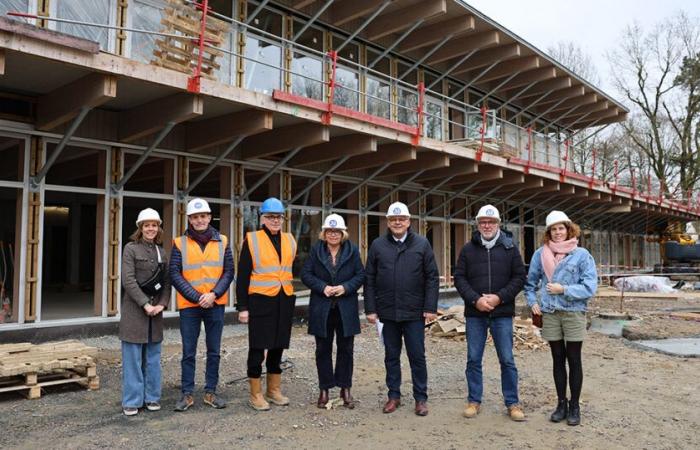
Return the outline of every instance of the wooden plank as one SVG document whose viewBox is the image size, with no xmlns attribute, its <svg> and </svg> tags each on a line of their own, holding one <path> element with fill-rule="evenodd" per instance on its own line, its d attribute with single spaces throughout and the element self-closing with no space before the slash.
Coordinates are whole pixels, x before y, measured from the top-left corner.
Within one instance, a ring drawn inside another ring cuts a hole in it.
<svg viewBox="0 0 700 450">
<path fill-rule="evenodd" d="M 451 40 L 434 53 L 427 61 L 427 64 L 431 65 L 452 59 L 468 53 L 476 49 L 481 49 L 495 46 L 500 43 L 500 34 L 496 31 L 488 31 L 474 34 L 472 34 Z"/>
<path fill-rule="evenodd" d="M 393 144 L 384 144 L 379 146 L 377 152 L 369 153 L 354 157 L 344 163 L 336 172 L 346 172 L 374 168 L 389 163 L 397 163 L 415 160 L 417 153 L 416 148 L 409 144 L 391 143 Z"/>
<path fill-rule="evenodd" d="M 397 10 L 382 14 L 366 27 L 364 33 L 368 40 L 376 40 L 381 38 L 408 28 L 419 19 L 423 19 L 428 20 L 432 18 L 446 13 L 447 7 L 446 0 L 424 0 L 416 4 L 413 4 Z"/>
<path fill-rule="evenodd" d="M 93 54 L 98 54 L 100 50 L 98 42 L 93 41 L 58 32 L 36 27 L 33 25 L 4 17 L 0 17 L 0 31 L 5 31 L 18 36 L 23 36 L 80 51 Z"/>
<path fill-rule="evenodd" d="M 120 141 L 131 142 L 140 138 L 156 133 L 165 127 L 167 123 L 172 122 L 179 123 L 203 114 L 203 99 L 199 96 L 183 93 L 150 102 L 120 113 L 119 120 L 120 124 L 119 131 Z"/>
<path fill-rule="evenodd" d="M 75 118 L 83 107 L 94 108 L 107 102 L 116 97 L 117 81 L 115 76 L 97 73 L 93 73 L 68 84 L 40 97 L 37 103 L 37 115 L 36 128 L 45 131 L 51 130 Z"/>
<path fill-rule="evenodd" d="M 0 75 L 4 75 L 5 73 L 5 65 L 6 53 L 5 49 L 0 49 Z"/>
<path fill-rule="evenodd" d="M 480 51 L 476 53 L 452 72 L 453 75 L 456 75 L 489 66 L 494 62 L 498 60 L 503 60 L 518 57 L 521 55 L 522 50 L 519 44 L 514 43 Z"/>
<path fill-rule="evenodd" d="M 398 53 L 405 53 L 434 44 L 438 42 L 447 35 L 451 34 L 455 37 L 462 34 L 475 30 L 475 18 L 468 14 L 457 17 L 421 27 L 414 31 L 402 41 L 398 48 Z"/>
<path fill-rule="evenodd" d="M 330 161 L 346 156 L 353 156 L 377 152 L 377 143 L 376 138 L 368 135 L 358 134 L 351 134 L 332 138 L 329 142 L 319 144 L 304 148 L 293 158 L 289 162 L 289 166 L 300 167 Z"/>
<path fill-rule="evenodd" d="M 472 161 L 461 158 L 452 158 L 450 161 L 450 166 L 445 168 L 435 169 L 424 172 L 421 176 L 416 179 L 416 181 L 422 183 L 427 181 L 436 180 L 438 182 L 446 177 L 472 174 L 478 172 L 478 165 L 476 161 Z"/>
<path fill-rule="evenodd" d="M 423 170 L 437 169 L 450 166 L 450 159 L 448 155 L 436 152 L 428 151 L 419 153 L 415 161 L 411 161 L 395 164 L 387 168 L 381 175 L 382 177 L 408 174 L 412 174 L 418 171 Z"/>
<path fill-rule="evenodd" d="M 271 111 L 250 109 L 195 122 L 189 122 L 187 126 L 186 141 L 188 150 L 194 152 L 230 142 L 240 136 L 249 136 L 268 131 L 273 129 L 273 115 Z"/>
<path fill-rule="evenodd" d="M 344 1 L 336 3 L 331 7 L 330 14 L 332 25 L 339 26 L 364 16 L 369 15 L 379 7 L 381 3 L 375 0 L 344 0 Z"/>
<path fill-rule="evenodd" d="M 330 136 L 328 127 L 312 123 L 301 124 L 284 127 L 255 135 L 247 138 L 241 143 L 240 150 L 241 158 L 245 160 L 256 158 L 262 158 L 286 151 L 293 148 L 300 147 L 306 147 L 326 142 L 330 139 Z"/>
</svg>

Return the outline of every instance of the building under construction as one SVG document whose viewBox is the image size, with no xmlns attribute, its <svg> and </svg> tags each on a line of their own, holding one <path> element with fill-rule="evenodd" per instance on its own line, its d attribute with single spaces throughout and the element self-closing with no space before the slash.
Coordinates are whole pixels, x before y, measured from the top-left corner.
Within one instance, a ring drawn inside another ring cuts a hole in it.
<svg viewBox="0 0 700 450">
<path fill-rule="evenodd" d="M 191 197 L 204 197 L 213 206 L 213 224 L 230 237 L 236 254 L 245 232 L 258 227 L 258 207 L 267 196 L 278 196 L 288 207 L 286 226 L 298 239 L 297 274 L 328 210 L 345 216 L 351 236 L 365 257 L 370 242 L 385 231 L 385 207 L 397 199 L 410 205 L 414 229 L 431 240 L 445 287 L 449 287 L 456 256 L 470 235 L 475 211 L 487 201 L 499 207 L 527 262 L 540 241 L 546 213 L 555 208 L 564 210 L 586 230 L 582 239 L 604 271 L 650 267 L 659 261 L 659 249 L 652 230 L 665 228 L 668 222 L 697 220 L 700 211 L 691 199 L 669 199 L 631 173 L 617 174 L 616 163 L 591 154 L 580 161 L 572 157 L 584 138 L 604 126 L 625 120 L 628 112 L 620 103 L 489 18 L 460 0 L 80 0 L 0 0 L 0 203 L 0 255 L 4 322 L 0 331 L 115 322 L 119 318 L 121 250 L 134 229 L 135 216 L 145 207 L 155 207 L 164 219 L 166 245 L 185 228 L 184 206 Z M 614 173 L 603 182 L 603 169 Z"/>
</svg>

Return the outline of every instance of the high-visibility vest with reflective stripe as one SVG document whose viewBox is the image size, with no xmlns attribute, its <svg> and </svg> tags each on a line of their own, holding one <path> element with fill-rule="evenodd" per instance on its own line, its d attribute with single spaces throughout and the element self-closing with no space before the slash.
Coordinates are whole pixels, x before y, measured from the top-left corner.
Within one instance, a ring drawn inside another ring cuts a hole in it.
<svg viewBox="0 0 700 450">
<path fill-rule="evenodd" d="M 210 240 L 203 251 L 198 243 L 185 235 L 173 240 L 174 244 L 182 254 L 182 275 L 192 286 L 196 290 L 202 294 L 211 292 L 223 273 L 225 250 L 227 246 L 227 236 L 221 235 L 218 241 Z M 177 292 L 177 301 L 178 309 L 182 309 L 199 306 L 191 302 Z M 228 301 L 228 291 L 214 302 L 219 305 L 226 305 Z"/>
<path fill-rule="evenodd" d="M 296 255 L 296 242 L 290 233 L 281 233 L 281 261 L 273 244 L 264 230 L 253 232 L 248 232 L 246 238 L 252 259 L 253 265 L 248 292 L 250 294 L 259 294 L 267 296 L 276 296 L 282 288 L 287 295 L 293 295 L 292 276 L 292 265 Z"/>
</svg>

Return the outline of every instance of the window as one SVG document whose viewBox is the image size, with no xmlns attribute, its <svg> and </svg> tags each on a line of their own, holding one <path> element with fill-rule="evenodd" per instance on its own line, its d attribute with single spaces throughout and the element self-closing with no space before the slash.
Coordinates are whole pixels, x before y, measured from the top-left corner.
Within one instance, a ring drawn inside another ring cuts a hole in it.
<svg viewBox="0 0 700 450">
<path fill-rule="evenodd" d="M 324 49 L 323 42 L 323 31 L 309 26 L 301 35 L 296 42 L 307 49 L 295 48 L 293 54 L 291 72 L 292 70 L 292 92 L 295 94 L 318 100 L 324 100 L 324 75 L 322 54 Z M 303 26 L 302 22 L 295 21 L 294 26 L 295 35 Z M 308 49 L 317 50 L 319 53 L 312 52 Z"/>
<path fill-rule="evenodd" d="M 389 57 L 382 57 L 372 68 L 375 72 L 368 72 L 366 83 L 366 111 L 370 114 L 387 119 L 391 119 L 391 86 L 389 78 L 382 77 L 379 73 L 389 76 L 391 64 Z M 369 65 L 379 57 L 379 53 L 368 48 L 367 53 Z"/>
<path fill-rule="evenodd" d="M 351 62 L 358 62 L 359 58 L 359 45 L 350 43 L 342 48 L 338 55 L 338 63 L 337 63 L 333 103 L 342 106 L 355 110 L 359 110 L 359 74 L 356 66 Z M 344 42 L 344 38 L 333 36 L 334 46 L 340 45 Z"/>
</svg>

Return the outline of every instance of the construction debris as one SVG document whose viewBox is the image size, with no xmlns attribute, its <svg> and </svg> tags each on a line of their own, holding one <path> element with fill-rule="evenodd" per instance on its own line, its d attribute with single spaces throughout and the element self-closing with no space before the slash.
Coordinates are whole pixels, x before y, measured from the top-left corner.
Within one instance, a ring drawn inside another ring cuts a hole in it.
<svg viewBox="0 0 700 450">
<path fill-rule="evenodd" d="M 27 397 L 31 399 L 39 398 L 41 394 L 41 388 L 45 386 L 69 383 L 78 383 L 92 390 L 99 389 L 99 378 L 96 373 L 96 365 L 93 358 L 97 353 L 97 348 L 86 346 L 78 341 L 72 340 L 38 345 L 26 343 L 0 345 L 0 392 L 28 390 Z"/>
<path fill-rule="evenodd" d="M 456 341 L 466 341 L 466 329 L 464 313 L 464 306 L 457 305 L 451 307 L 447 310 L 438 310 L 438 319 L 426 325 L 430 330 L 430 335 L 436 337 L 450 338 Z M 537 350 L 544 346 L 545 341 L 541 338 L 539 329 L 533 325 L 531 319 L 522 319 L 516 318 L 514 322 L 514 347 L 517 349 L 524 349 Z M 487 343 L 492 341 L 490 334 L 487 339 Z"/>
</svg>

